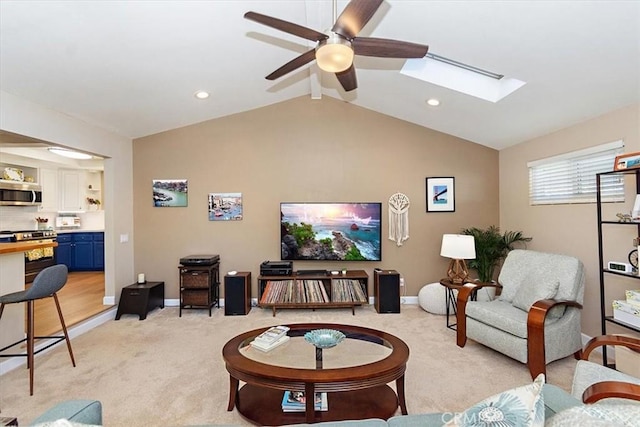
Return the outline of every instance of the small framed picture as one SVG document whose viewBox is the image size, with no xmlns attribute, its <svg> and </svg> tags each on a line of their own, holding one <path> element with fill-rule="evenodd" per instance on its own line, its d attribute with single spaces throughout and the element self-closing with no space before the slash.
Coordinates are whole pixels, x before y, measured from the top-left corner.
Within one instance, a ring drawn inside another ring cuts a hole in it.
<svg viewBox="0 0 640 427">
<path fill-rule="evenodd" d="M 454 177 L 426 177 L 426 212 L 455 212 L 455 198 Z"/>
<path fill-rule="evenodd" d="M 615 157 L 614 170 L 622 170 L 640 168 L 640 152 L 635 152 L 633 153 L 623 154 Z"/>
<path fill-rule="evenodd" d="M 208 198 L 208 216 L 210 221 L 218 221 L 241 220 L 243 219 L 243 212 L 242 193 L 209 193 Z"/>
<path fill-rule="evenodd" d="M 185 179 L 154 179 L 152 182 L 153 202 L 155 207 L 187 207 L 188 203 L 188 181 Z"/>
</svg>

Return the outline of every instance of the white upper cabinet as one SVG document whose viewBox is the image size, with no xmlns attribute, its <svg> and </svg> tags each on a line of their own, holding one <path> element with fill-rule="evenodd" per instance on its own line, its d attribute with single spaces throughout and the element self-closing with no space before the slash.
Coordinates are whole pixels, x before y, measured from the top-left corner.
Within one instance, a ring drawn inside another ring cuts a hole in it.
<svg viewBox="0 0 640 427">
<path fill-rule="evenodd" d="M 59 206 L 58 211 L 86 211 L 85 173 L 84 171 L 64 169 L 59 169 L 59 179 L 58 184 L 60 192 Z"/>
<path fill-rule="evenodd" d="M 58 211 L 59 202 L 58 179 L 58 169 L 51 169 L 41 168 L 39 171 L 39 183 L 42 188 L 42 203 L 37 210 L 44 212 L 53 212 Z"/>
</svg>

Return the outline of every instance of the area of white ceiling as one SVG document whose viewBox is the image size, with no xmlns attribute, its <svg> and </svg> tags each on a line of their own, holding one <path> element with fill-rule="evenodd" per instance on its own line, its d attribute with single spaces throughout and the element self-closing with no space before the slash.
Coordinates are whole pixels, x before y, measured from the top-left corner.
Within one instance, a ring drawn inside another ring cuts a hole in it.
<svg viewBox="0 0 640 427">
<path fill-rule="evenodd" d="M 0 86 L 1 90 L 133 138 L 277 103 L 298 96 L 329 96 L 487 146 L 500 149 L 640 101 L 640 1 L 416 1 L 386 0 L 360 35 L 409 41 L 429 45 L 431 52 L 528 82 L 525 86 L 496 104 L 399 74 L 403 60 L 356 57 L 358 89 L 345 94 L 333 76 L 318 71 L 312 63 L 272 83 L 263 77 L 309 48 L 306 41 L 244 19 L 244 13 L 251 10 L 322 31 L 332 25 L 332 4 L 331 0 L 191 1 L 0 1 Z M 193 93 L 202 89 L 212 94 L 207 100 L 195 100 Z M 437 109 L 426 105 L 427 98 L 438 98 L 442 103 Z M 348 2 L 337 1 L 339 12 Z"/>
</svg>

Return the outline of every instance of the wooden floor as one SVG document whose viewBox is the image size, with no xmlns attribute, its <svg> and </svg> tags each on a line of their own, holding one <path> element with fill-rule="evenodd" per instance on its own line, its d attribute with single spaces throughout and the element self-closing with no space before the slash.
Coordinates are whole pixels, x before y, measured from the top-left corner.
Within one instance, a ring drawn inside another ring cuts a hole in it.
<svg viewBox="0 0 640 427">
<path fill-rule="evenodd" d="M 104 272 L 70 272 L 67 283 L 58 293 L 61 309 L 67 328 L 112 307 L 103 305 L 103 300 L 105 292 Z M 47 298 L 35 302 L 35 328 L 36 336 L 52 335 L 62 330 L 53 298 Z"/>
</svg>

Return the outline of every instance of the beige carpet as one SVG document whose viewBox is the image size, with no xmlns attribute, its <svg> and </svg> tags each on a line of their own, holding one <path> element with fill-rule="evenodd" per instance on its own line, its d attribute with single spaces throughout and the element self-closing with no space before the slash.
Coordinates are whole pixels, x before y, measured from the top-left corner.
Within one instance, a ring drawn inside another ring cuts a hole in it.
<svg viewBox="0 0 640 427">
<path fill-rule="evenodd" d="M 459 411 L 490 395 L 531 381 L 526 366 L 473 342 L 461 349 L 455 345 L 455 332 L 445 327 L 445 317 L 429 314 L 416 305 L 402 305 L 402 314 L 377 314 L 371 305 L 357 309 L 354 317 L 349 310 L 281 310 L 274 319 L 269 310 L 253 308 L 247 316 L 224 316 L 223 310 L 215 310 L 211 318 L 205 310 L 187 311 L 179 319 L 178 308 L 172 307 L 152 311 L 144 322 L 132 315 L 123 315 L 119 321 L 110 321 L 71 341 L 78 367 L 72 368 L 65 345 L 58 345 L 53 351 L 36 357 L 35 396 L 29 396 L 27 368 L 18 368 L 0 377 L 0 416 L 17 416 L 21 426 L 27 425 L 36 417 L 56 403 L 68 399 L 96 399 L 102 401 L 105 426 L 150 426 L 216 424 L 248 424 L 236 411 L 227 412 L 229 380 L 221 355 L 221 349 L 226 341 L 243 331 L 269 325 L 303 322 L 321 322 L 355 324 L 386 331 L 403 339 L 411 349 L 406 376 L 406 398 L 409 413 Z M 548 381 L 569 390 L 576 361 L 570 357 L 548 365 Z"/>
</svg>

